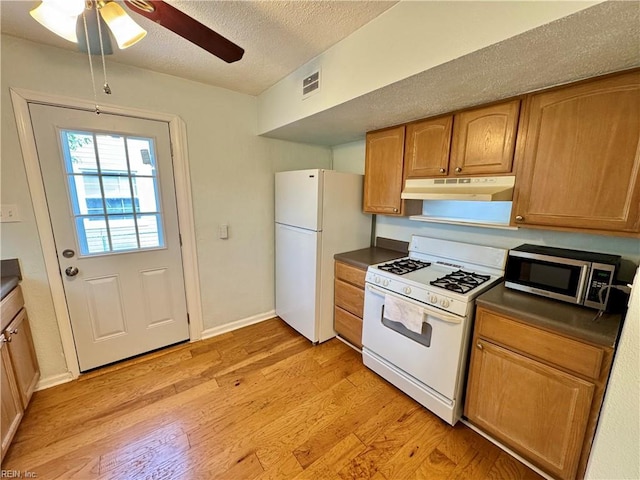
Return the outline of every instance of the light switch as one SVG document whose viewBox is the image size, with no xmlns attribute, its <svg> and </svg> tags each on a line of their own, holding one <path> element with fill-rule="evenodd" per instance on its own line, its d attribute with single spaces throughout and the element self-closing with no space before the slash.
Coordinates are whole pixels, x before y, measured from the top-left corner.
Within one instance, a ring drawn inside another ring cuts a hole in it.
<svg viewBox="0 0 640 480">
<path fill-rule="evenodd" d="M 12 204 L 12 205 L 7 204 L 0 206 L 0 222 L 20 222 L 21 220 L 19 214 L 17 205 Z"/>
<path fill-rule="evenodd" d="M 222 239 L 228 239 L 229 234 L 228 231 L 228 226 L 227 224 L 223 224 L 219 226 L 219 238 Z"/>
</svg>

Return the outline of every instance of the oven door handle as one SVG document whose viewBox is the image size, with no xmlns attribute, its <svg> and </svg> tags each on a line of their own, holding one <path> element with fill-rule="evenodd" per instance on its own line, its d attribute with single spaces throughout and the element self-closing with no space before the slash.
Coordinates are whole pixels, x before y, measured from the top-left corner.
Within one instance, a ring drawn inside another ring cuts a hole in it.
<svg viewBox="0 0 640 480">
<path fill-rule="evenodd" d="M 390 295 L 417 306 L 423 309 L 424 314 L 430 315 L 433 318 L 453 324 L 458 324 L 462 323 L 462 318 L 448 313 L 408 298 L 400 296 L 391 292 L 380 289 L 367 283 L 366 288 L 371 292 L 381 296 Z"/>
</svg>

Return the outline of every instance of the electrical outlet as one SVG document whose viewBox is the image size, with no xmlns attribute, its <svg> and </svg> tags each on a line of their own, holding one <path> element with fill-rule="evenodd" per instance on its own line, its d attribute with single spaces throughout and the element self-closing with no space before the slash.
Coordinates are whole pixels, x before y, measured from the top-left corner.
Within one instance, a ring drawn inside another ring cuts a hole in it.
<svg viewBox="0 0 640 480">
<path fill-rule="evenodd" d="M 0 222 L 21 222 L 20 218 L 17 205 L 0 205 Z"/>
<path fill-rule="evenodd" d="M 228 239 L 229 235 L 228 229 L 228 225 L 224 224 L 223 224 L 219 226 L 219 238 L 222 239 Z"/>
</svg>

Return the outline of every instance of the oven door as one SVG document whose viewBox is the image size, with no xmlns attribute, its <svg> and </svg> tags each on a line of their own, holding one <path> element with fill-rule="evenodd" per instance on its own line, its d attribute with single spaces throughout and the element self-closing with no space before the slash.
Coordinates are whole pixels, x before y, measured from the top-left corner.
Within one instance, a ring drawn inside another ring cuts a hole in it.
<svg viewBox="0 0 640 480">
<path fill-rule="evenodd" d="M 366 283 L 363 325 L 363 347 L 451 401 L 455 400 L 465 335 L 466 322 L 464 317 L 451 314 L 371 285 Z M 386 295 L 417 305 L 423 309 L 423 326 L 421 335 L 405 329 L 400 323 L 392 322 L 384 316 L 384 307 Z"/>
</svg>

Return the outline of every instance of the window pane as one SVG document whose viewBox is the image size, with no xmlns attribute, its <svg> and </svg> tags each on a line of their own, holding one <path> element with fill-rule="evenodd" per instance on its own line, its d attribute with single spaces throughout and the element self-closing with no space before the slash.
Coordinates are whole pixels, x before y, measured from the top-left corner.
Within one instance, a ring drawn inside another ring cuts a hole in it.
<svg viewBox="0 0 640 480">
<path fill-rule="evenodd" d="M 155 175 L 155 170 L 156 162 L 152 139 L 138 138 L 127 138 L 127 144 L 129 156 L 131 173 L 133 175 L 138 175 L 151 176 Z"/>
<path fill-rule="evenodd" d="M 69 191 L 74 215 L 103 215 L 103 207 L 102 198 L 100 190 L 99 177 L 96 175 L 71 175 L 68 177 L 69 185 Z"/>
<path fill-rule="evenodd" d="M 106 253 L 110 251 L 109 240 L 107 231 L 105 218 L 100 216 L 86 217 L 76 218 L 76 226 L 81 253 L 85 255 L 101 253 Z"/>
<path fill-rule="evenodd" d="M 97 172 L 97 167 L 93 138 L 93 134 L 89 132 L 71 131 L 62 131 L 63 150 L 65 153 L 65 164 L 67 173 Z"/>
<path fill-rule="evenodd" d="M 138 218 L 138 224 L 140 239 L 140 248 L 151 248 L 164 246 L 164 242 L 162 236 L 161 220 L 159 215 L 140 215 Z"/>
<path fill-rule="evenodd" d="M 123 250 L 128 250 L 137 249 L 138 245 L 134 218 L 131 216 L 116 215 L 108 217 L 109 227 L 111 235 L 112 247 L 114 251 Z"/>
<path fill-rule="evenodd" d="M 128 174 L 127 160 L 124 141 L 124 137 L 116 135 L 96 135 L 97 146 L 101 173 L 121 173 Z"/>
<path fill-rule="evenodd" d="M 136 201 L 136 211 L 144 213 L 153 213 L 158 212 L 158 206 L 156 184 L 156 179 L 152 177 L 132 177 L 134 189 L 134 194 Z"/>
<path fill-rule="evenodd" d="M 126 137 L 121 135 L 69 130 L 61 131 L 68 185 L 81 254 L 91 255 L 130 251 L 139 249 L 164 247 L 162 227 L 161 206 L 158 187 L 153 138 Z"/>
<path fill-rule="evenodd" d="M 133 202 L 131 196 L 131 190 L 128 177 L 110 176 L 102 176 L 105 200 L 108 215 L 109 214 L 114 214 L 133 213 Z"/>
</svg>

